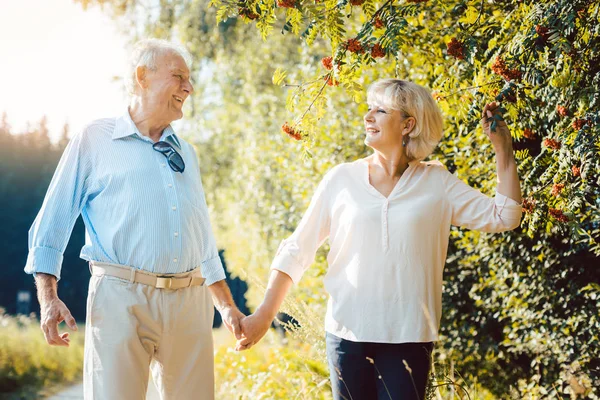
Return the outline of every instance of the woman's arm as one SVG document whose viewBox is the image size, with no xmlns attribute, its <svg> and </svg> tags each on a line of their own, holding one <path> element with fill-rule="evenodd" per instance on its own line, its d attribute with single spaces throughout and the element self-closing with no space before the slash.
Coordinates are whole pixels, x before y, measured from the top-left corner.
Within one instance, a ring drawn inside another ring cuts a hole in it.
<svg viewBox="0 0 600 400">
<path fill-rule="evenodd" d="M 321 182 L 317 188 L 308 208 L 293 234 L 281 243 L 271 266 L 271 272 L 268 285 L 263 302 L 252 315 L 245 318 L 240 322 L 243 334 L 243 338 L 237 342 L 236 350 L 244 350 L 249 348 L 257 342 L 264 336 L 276 315 L 282 302 L 293 283 L 297 283 L 305 271 L 314 261 L 316 252 L 329 235 L 330 222 L 329 203 L 327 186 L 331 176 L 331 170 Z"/>
<path fill-rule="evenodd" d="M 266 334 L 282 303 L 293 282 L 289 275 L 277 270 L 272 270 L 263 302 L 261 304 L 253 314 L 241 320 L 241 326 L 243 334 L 243 338 L 236 343 L 236 350 L 244 350 L 248 349 L 260 340 Z"/>
<path fill-rule="evenodd" d="M 519 226 L 522 214 L 520 186 L 516 163 L 513 155 L 512 138 L 505 121 L 493 116 L 501 116 L 498 105 L 494 102 L 485 106 L 481 122 L 484 132 L 490 139 L 496 153 L 497 171 L 497 193 L 493 199 L 472 188 L 453 175 L 448 173 L 445 179 L 446 191 L 452 211 L 451 224 L 485 232 L 501 232 L 513 229 Z M 491 127 L 494 120 L 494 132 Z"/>
<path fill-rule="evenodd" d="M 489 119 L 501 114 L 498 106 L 495 101 L 486 105 L 483 111 L 482 126 L 485 134 L 490 138 L 496 154 L 497 174 L 497 192 L 521 204 L 521 192 L 519 178 L 513 152 L 512 142 L 512 138 L 505 121 L 501 120 L 496 120 L 495 129 L 495 133 L 491 128 L 492 121 Z"/>
</svg>

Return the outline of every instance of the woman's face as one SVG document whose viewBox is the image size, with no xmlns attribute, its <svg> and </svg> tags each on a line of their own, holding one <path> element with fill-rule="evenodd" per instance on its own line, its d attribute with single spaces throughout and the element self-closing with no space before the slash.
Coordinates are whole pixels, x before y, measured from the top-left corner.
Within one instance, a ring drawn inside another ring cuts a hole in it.
<svg viewBox="0 0 600 400">
<path fill-rule="evenodd" d="M 406 127 L 407 118 L 404 117 L 401 111 L 397 110 L 393 110 L 374 102 L 368 104 L 368 111 L 364 117 L 365 130 L 366 132 L 365 144 L 370 147 L 379 150 L 383 150 L 387 148 L 396 148 L 402 146 L 403 131 Z"/>
</svg>

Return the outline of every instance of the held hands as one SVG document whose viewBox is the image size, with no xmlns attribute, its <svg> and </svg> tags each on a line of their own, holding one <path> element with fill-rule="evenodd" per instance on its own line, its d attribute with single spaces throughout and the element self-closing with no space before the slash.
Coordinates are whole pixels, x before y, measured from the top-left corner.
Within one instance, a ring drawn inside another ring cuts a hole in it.
<svg viewBox="0 0 600 400">
<path fill-rule="evenodd" d="M 70 330 L 77 331 L 77 326 L 75 320 L 66 306 L 58 297 L 55 297 L 50 299 L 42 301 L 40 307 L 41 321 L 40 325 L 48 344 L 59 346 L 69 346 L 70 340 L 68 331 L 59 335 L 58 330 L 58 324 L 65 321 Z"/>
<path fill-rule="evenodd" d="M 255 313 L 242 319 L 241 324 L 243 334 L 242 338 L 237 341 L 235 349 L 237 351 L 247 350 L 248 349 L 261 340 L 268 330 L 273 319 L 261 313 L 259 308 Z"/>
<path fill-rule="evenodd" d="M 258 342 L 266 334 L 282 303 L 286 294 L 292 285 L 292 280 L 290 276 L 283 272 L 274 269 L 271 273 L 265 294 L 265 298 L 254 314 L 244 318 L 241 321 L 242 338 L 238 338 L 235 349 L 238 351 L 248 349 Z"/>
<path fill-rule="evenodd" d="M 496 152 L 497 153 L 501 151 L 510 150 L 512 153 L 512 138 L 507 126 L 507 125 L 502 116 L 502 112 L 507 111 L 499 106 L 497 102 L 493 102 L 485 105 L 482 115 L 481 123 L 484 133 L 489 137 Z"/>
</svg>

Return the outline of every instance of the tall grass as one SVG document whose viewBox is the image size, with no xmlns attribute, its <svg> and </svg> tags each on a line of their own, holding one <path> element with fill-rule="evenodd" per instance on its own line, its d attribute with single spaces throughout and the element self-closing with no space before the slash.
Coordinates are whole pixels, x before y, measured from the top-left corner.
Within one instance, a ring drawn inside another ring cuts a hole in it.
<svg viewBox="0 0 600 400">
<path fill-rule="evenodd" d="M 301 329 L 296 328 L 287 338 L 281 337 L 275 330 L 270 330 L 262 341 L 249 350 L 242 352 L 234 352 L 235 338 L 224 328 L 214 330 L 215 354 L 216 398 L 222 400 L 251 400 L 269 399 L 328 400 L 332 398 L 329 380 L 329 373 L 324 355 L 324 334 L 316 329 L 317 320 Z M 0 308 L 0 398 L 40 398 L 42 389 L 80 381 L 82 372 L 83 360 L 83 327 L 71 336 L 70 348 L 50 346 L 46 344 L 38 322 L 33 316 L 8 316 Z M 427 399 L 441 400 L 460 399 L 493 399 L 490 395 L 475 382 L 467 382 L 454 370 L 444 354 L 434 351 L 434 366 L 430 380 Z M 312 318 L 305 313 L 304 317 Z"/>
<path fill-rule="evenodd" d="M 83 344 L 84 340 L 83 329 L 78 332 L 71 333 L 71 342 L 68 348 L 47 345 L 39 325 L 39 321 L 32 316 L 9 316 L 0 307 L 0 398 L 9 397 L 7 393 L 17 393 L 21 392 L 34 393 L 43 388 L 74 381 L 81 376 L 83 365 Z"/>
<path fill-rule="evenodd" d="M 328 368 L 324 354 L 324 333 L 316 337 L 308 329 L 295 327 L 284 339 L 274 330 L 270 330 L 262 341 L 258 343 L 249 350 L 242 352 L 234 352 L 235 338 L 224 329 L 215 330 L 215 356 L 216 398 L 228 400 L 273 399 L 286 399 L 319 400 L 332 398 Z M 425 400 L 493 400 L 496 398 L 473 378 L 465 378 L 455 369 L 452 360 L 436 346 L 432 355 L 433 363 Z"/>
<path fill-rule="evenodd" d="M 235 340 L 229 332 L 222 329 L 215 331 L 215 358 L 216 398 L 226 400 L 284 399 L 288 400 L 301 399 L 319 400 L 332 398 L 329 383 L 327 366 L 321 362 L 316 360 L 316 351 L 310 344 L 291 339 L 284 339 L 275 330 L 270 330 L 262 341 L 246 351 L 238 352 L 234 350 Z"/>
</svg>

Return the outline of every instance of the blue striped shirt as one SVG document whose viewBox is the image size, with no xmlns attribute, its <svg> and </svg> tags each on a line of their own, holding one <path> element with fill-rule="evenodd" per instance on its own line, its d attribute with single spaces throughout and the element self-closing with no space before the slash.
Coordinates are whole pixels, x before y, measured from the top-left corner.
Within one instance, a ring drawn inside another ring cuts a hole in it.
<svg viewBox="0 0 600 400">
<path fill-rule="evenodd" d="M 176 135 L 171 125 L 165 129 L 160 140 L 171 143 L 184 160 L 186 167 L 183 173 L 173 171 L 169 166 L 165 156 L 152 148 L 153 141 L 140 133 L 127 111 L 121 117 L 95 120 L 71 139 L 58 165 L 41 208 L 29 232 L 29 252 L 25 269 L 27 273 L 48 273 L 60 278 L 63 255 L 77 217 L 82 214 L 86 229 L 86 241 L 80 255 L 83 259 L 127 265 L 139 269 L 162 274 L 186 272 L 200 266 L 208 285 L 225 278 L 209 219 L 208 211 L 200 176 L 198 160 L 194 148 Z"/>
</svg>

